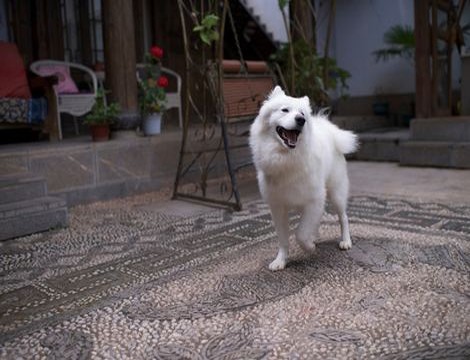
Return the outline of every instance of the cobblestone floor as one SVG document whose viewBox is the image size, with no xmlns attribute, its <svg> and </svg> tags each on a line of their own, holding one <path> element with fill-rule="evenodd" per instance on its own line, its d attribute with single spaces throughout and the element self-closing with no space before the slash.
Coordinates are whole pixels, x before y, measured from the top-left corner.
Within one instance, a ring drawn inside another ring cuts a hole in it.
<svg viewBox="0 0 470 360">
<path fill-rule="evenodd" d="M 470 204 L 465 202 L 442 201 L 406 196 L 409 188 L 404 187 L 396 194 L 382 195 L 378 184 L 368 196 L 353 185 L 349 211 L 354 248 L 346 252 L 338 250 L 339 224 L 330 212 L 325 212 L 316 251 L 313 255 L 305 254 L 295 247 L 286 271 L 272 273 L 266 269 L 277 248 L 268 208 L 252 193 L 240 213 L 168 201 L 169 192 L 154 193 L 72 208 L 69 228 L 0 243 L 0 359 L 83 359 L 92 358 L 115 359 L 367 359 L 468 359 L 470 355 Z M 290 221 L 294 227 L 299 218 L 293 213 Z M 358 177 L 353 168 L 352 180 Z"/>
</svg>

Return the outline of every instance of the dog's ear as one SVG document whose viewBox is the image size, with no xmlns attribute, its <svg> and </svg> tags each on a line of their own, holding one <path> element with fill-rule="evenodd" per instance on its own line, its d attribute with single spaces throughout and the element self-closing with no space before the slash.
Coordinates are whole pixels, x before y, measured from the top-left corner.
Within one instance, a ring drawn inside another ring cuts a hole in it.
<svg viewBox="0 0 470 360">
<path fill-rule="evenodd" d="M 268 99 L 271 99 L 277 96 L 281 95 L 285 95 L 285 93 L 284 92 L 280 86 L 276 86 L 271 92 L 268 97 Z"/>
<path fill-rule="evenodd" d="M 308 96 L 305 96 L 301 98 L 303 105 L 304 106 L 308 109 L 309 109 L 310 114 L 311 112 L 311 107 L 310 100 Z"/>
</svg>

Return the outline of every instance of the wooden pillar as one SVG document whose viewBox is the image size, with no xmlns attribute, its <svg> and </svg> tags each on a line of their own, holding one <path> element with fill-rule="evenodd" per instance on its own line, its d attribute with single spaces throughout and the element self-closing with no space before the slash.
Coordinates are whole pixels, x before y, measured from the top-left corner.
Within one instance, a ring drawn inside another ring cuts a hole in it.
<svg viewBox="0 0 470 360">
<path fill-rule="evenodd" d="M 13 31 L 15 42 L 17 45 L 26 65 L 27 65 L 34 60 L 34 52 L 32 34 L 32 12 L 31 3 L 28 1 L 16 1 L 10 0 L 9 5 L 12 13 Z"/>
<path fill-rule="evenodd" d="M 37 51 L 37 59 L 47 59 L 64 60 L 64 45 L 62 21 L 59 0 L 38 0 L 32 3 L 36 6 L 36 13 L 33 17 L 36 22 L 35 32 L 36 42 L 38 44 Z"/>
<path fill-rule="evenodd" d="M 117 127 L 121 129 L 130 129 L 135 128 L 139 124 L 140 118 L 138 112 L 136 69 L 135 41 L 134 28 L 133 8 L 132 1 L 124 0 L 103 0 L 104 42 L 106 79 L 106 87 L 110 92 L 109 97 L 111 101 L 116 101 L 120 104 L 121 110 L 121 115 Z"/>
<path fill-rule="evenodd" d="M 134 0 L 133 3 L 134 12 L 135 28 L 135 41 L 136 61 L 139 63 L 143 63 L 145 54 L 148 50 L 145 43 L 145 15 L 146 17 L 145 10 L 146 10 L 144 2 L 146 0 Z"/>
<path fill-rule="evenodd" d="M 91 28 L 89 14 L 89 1 L 81 1 L 78 9 L 79 15 L 80 42 L 81 46 L 81 63 L 91 68 L 93 67 L 92 45 L 91 34 Z"/>
<path fill-rule="evenodd" d="M 431 49 L 430 44 L 429 9 L 429 0 L 414 0 L 414 4 L 415 40 L 415 62 L 416 84 L 416 118 L 426 118 L 432 116 L 432 93 L 431 74 L 430 53 Z"/>
</svg>

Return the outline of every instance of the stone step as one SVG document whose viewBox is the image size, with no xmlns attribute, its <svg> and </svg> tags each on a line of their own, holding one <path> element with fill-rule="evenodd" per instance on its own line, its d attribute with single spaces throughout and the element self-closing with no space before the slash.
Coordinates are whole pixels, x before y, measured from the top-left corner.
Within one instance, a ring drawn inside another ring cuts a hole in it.
<svg viewBox="0 0 470 360">
<path fill-rule="evenodd" d="M 470 142 L 457 142 L 435 141 L 413 141 L 415 140 L 401 143 L 400 150 L 400 165 L 441 167 L 470 169 Z"/>
<path fill-rule="evenodd" d="M 12 175 L 0 176 L 0 205 L 25 200 L 32 199 L 45 196 L 47 192 L 47 186 L 44 178 L 30 174 L 21 174 L 19 175 Z"/>
<path fill-rule="evenodd" d="M 394 161 L 398 162 L 400 158 L 400 144 L 405 141 L 409 140 L 409 129 L 405 128 L 385 128 L 381 129 L 378 129 L 358 134 L 360 145 L 359 150 L 350 157 L 357 160 L 376 161 Z"/>
<path fill-rule="evenodd" d="M 4 240 L 34 233 L 67 226 L 68 220 L 67 208 L 64 200 L 60 198 L 44 196 L 36 199 L 19 201 L 0 205 L 0 240 Z"/>
<path fill-rule="evenodd" d="M 370 130 L 377 129 L 389 128 L 394 126 L 394 121 L 384 116 L 371 116 L 366 115 L 362 116 L 331 116 L 331 122 L 335 124 L 342 129 L 346 130 L 350 130 L 356 132 L 365 132 Z"/>
<path fill-rule="evenodd" d="M 416 119 L 412 120 L 410 125 L 411 133 L 411 139 L 418 141 L 429 141 L 452 142 L 470 142 L 470 116 L 461 116 L 459 117 L 427 118 L 428 119 Z"/>
</svg>

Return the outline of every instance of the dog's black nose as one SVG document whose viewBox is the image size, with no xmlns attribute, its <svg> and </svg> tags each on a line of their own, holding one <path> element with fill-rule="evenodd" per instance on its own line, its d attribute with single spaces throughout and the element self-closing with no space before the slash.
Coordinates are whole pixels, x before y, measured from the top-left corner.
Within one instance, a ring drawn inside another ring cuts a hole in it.
<svg viewBox="0 0 470 360">
<path fill-rule="evenodd" d="M 303 126 L 305 123 L 305 119 L 304 117 L 299 115 L 300 116 L 296 116 L 295 119 L 296 122 L 298 126 Z"/>
</svg>

